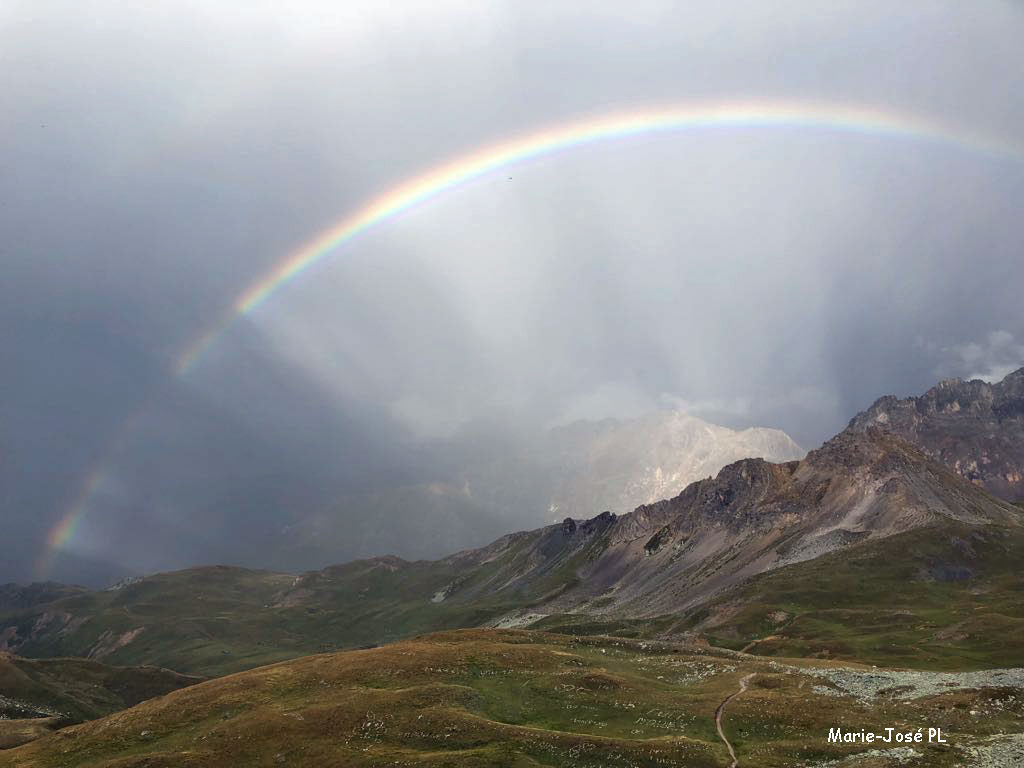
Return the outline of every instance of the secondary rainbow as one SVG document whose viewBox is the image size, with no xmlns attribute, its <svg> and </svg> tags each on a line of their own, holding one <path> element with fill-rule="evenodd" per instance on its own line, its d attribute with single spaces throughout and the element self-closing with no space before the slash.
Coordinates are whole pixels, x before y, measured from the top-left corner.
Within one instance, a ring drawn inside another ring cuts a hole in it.
<svg viewBox="0 0 1024 768">
<path fill-rule="evenodd" d="M 186 374 L 235 318 L 250 313 L 284 285 L 363 232 L 427 200 L 477 178 L 524 161 L 592 143 L 659 132 L 720 127 L 795 127 L 841 131 L 944 143 L 991 155 L 1022 159 L 1022 149 L 1007 142 L 923 117 L 860 105 L 787 102 L 730 101 L 692 104 L 601 115 L 551 127 L 477 149 L 400 183 L 359 208 L 291 254 L 240 294 L 223 318 L 185 348 L 177 359 L 177 374 Z"/>
</svg>

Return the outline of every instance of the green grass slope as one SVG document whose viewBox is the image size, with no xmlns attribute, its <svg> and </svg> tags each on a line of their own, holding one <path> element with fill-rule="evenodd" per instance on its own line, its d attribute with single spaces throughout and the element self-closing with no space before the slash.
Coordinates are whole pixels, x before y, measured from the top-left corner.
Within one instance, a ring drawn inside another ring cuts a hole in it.
<svg viewBox="0 0 1024 768">
<path fill-rule="evenodd" d="M 355 565 L 309 576 L 300 589 L 292 590 L 297 578 L 293 575 L 222 567 L 198 568 L 153 576 L 117 590 L 84 593 L 2 618 L 0 623 L 21 628 L 19 654 L 35 657 L 88 656 L 119 664 L 155 663 L 187 673 L 214 676 L 311 653 L 386 642 L 410 633 L 445 626 L 448 605 L 432 610 L 431 589 L 443 589 L 445 576 L 436 574 L 425 564 L 383 564 L 361 568 Z M 472 621 L 474 614 L 452 615 L 453 624 Z M 48 625 L 39 621 L 40 613 L 54 617 Z"/>
<path fill-rule="evenodd" d="M 378 645 L 427 631 L 479 625 L 510 611 L 525 608 L 565 587 L 574 573 L 574 564 L 591 548 L 601 546 L 600 537 L 585 540 L 578 550 L 566 551 L 555 529 L 506 536 L 493 551 L 485 550 L 435 561 L 408 562 L 391 556 L 359 561 L 297 576 L 219 566 L 159 574 L 113 590 L 57 592 L 52 599 L 27 598 L 0 603 L 0 635 L 21 655 L 33 657 L 82 656 L 124 665 L 157 664 L 191 674 L 215 676 L 312 653 Z M 522 583 L 509 583 L 520 573 L 530 574 Z"/>
<path fill-rule="evenodd" d="M 22 640 L 17 652 L 34 657 L 81 656 L 124 665 L 157 664 L 191 674 L 216 676 L 307 654 L 385 644 L 423 632 L 480 625 L 510 612 L 531 609 L 573 583 L 580 565 L 601 551 L 605 539 L 597 535 L 583 547 L 543 559 L 545 533 L 516 536 L 492 558 L 411 562 L 388 558 L 360 561 L 300 576 L 215 566 L 159 575 L 113 591 L 59 593 L 51 603 L 19 605 L 0 621 L 8 634 Z M 684 614 L 639 618 L 625 614 L 590 615 L 585 604 L 579 613 L 547 616 L 535 628 L 580 634 L 611 633 L 626 637 L 671 637 L 695 631 L 714 644 L 764 655 L 813 656 L 938 669 L 978 668 L 1024 664 L 1024 578 L 1018 564 L 1024 561 L 1024 530 L 994 525 L 976 527 L 949 522 L 885 539 L 858 544 L 840 552 L 765 573 Z M 531 572 L 532 578 L 502 589 L 493 588 L 520 572 Z"/>
<path fill-rule="evenodd" d="M 99 717 L 133 706 L 145 700 L 200 682 L 201 678 L 187 677 L 164 669 L 146 668 L 114 667 L 82 659 L 62 659 L 30 660 L 0 652 L 0 748 L 6 748 L 36 738 L 50 729 Z"/>
<path fill-rule="evenodd" d="M 1021 698 L 1000 689 L 965 689 L 962 685 L 902 698 L 881 693 L 871 702 L 835 691 L 819 679 L 813 662 L 780 663 L 736 653 L 604 637 L 582 638 L 523 631 L 469 630 L 434 634 L 376 649 L 310 656 L 202 683 L 94 722 L 82 724 L 0 754 L 1 768 L 199 768 L 227 766 L 302 766 L 360 768 L 370 766 L 445 766 L 449 768 L 579 766 L 710 768 L 731 762 L 715 727 L 715 710 L 746 681 L 744 691 L 729 700 L 722 725 L 743 766 L 778 768 L 840 758 L 865 751 L 865 746 L 827 742 L 829 727 L 866 729 L 943 727 L 949 745 L 915 745 L 922 766 L 965 766 L 964 750 L 992 736 L 1021 729 Z M 884 752 L 882 758 L 862 765 L 896 765 L 894 753 Z M 972 717 L 970 711 L 985 708 L 986 718 Z"/>
<path fill-rule="evenodd" d="M 673 625 L 669 631 L 696 630 L 707 636 L 712 643 L 764 655 L 855 659 L 863 662 L 937 669 L 961 669 L 1024 665 L 1024 533 L 1019 528 L 979 527 L 951 524 L 917 530 L 762 574 L 714 600 Z"/>
</svg>

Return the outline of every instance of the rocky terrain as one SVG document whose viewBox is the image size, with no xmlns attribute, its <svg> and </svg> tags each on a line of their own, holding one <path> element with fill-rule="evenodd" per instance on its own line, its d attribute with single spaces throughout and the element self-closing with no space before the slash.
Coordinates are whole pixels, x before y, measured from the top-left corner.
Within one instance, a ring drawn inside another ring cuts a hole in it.
<svg viewBox="0 0 1024 768">
<path fill-rule="evenodd" d="M 640 505 L 676 495 L 691 482 L 716 474 L 722 467 L 745 457 L 760 457 L 773 462 L 802 458 L 805 452 L 781 430 L 761 428 L 733 430 L 679 411 L 663 411 L 636 418 L 577 421 L 563 426 L 511 437 L 505 443 L 461 433 L 431 447 L 442 465 L 429 480 L 410 486 L 372 488 L 358 494 L 349 494 L 295 517 L 275 545 L 291 551 L 288 561 L 330 562 L 341 553 L 351 553 L 352 558 L 391 553 L 409 558 L 435 557 L 486 543 L 517 527 L 535 527 L 568 517 L 589 518 L 600 512 L 627 513 Z"/>
<path fill-rule="evenodd" d="M 969 481 L 1006 500 L 1024 502 L 1024 367 L 1004 377 L 1001 382 L 991 384 L 980 380 L 964 381 L 957 379 L 943 381 L 921 396 L 901 399 L 891 396 L 882 397 L 850 422 L 850 429 L 863 430 L 873 427 L 882 428 L 913 443 Z"/>
<path fill-rule="evenodd" d="M 762 458 L 769 461 L 782 462 L 804 458 L 805 451 L 781 430 L 762 428 L 734 430 L 707 422 L 684 412 L 667 411 L 627 420 L 609 419 L 597 422 L 579 422 L 552 430 L 547 437 L 547 464 L 553 468 L 553 487 L 549 491 L 549 514 L 558 517 L 590 517 L 597 511 L 607 510 L 619 514 L 627 513 L 639 506 L 675 496 L 691 482 L 717 474 L 722 467 L 745 458 Z"/>
</svg>

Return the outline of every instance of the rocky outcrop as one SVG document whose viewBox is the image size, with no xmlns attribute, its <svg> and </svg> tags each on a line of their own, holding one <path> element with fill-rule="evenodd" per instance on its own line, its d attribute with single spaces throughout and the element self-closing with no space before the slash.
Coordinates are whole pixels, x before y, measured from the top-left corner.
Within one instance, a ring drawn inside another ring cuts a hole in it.
<svg viewBox="0 0 1024 768">
<path fill-rule="evenodd" d="M 862 432 L 872 427 L 883 429 L 912 443 L 968 481 L 1007 501 L 1024 501 L 1024 367 L 991 385 L 981 380 L 964 381 L 957 379 L 943 381 L 921 396 L 901 399 L 891 396 L 882 397 L 869 408 L 852 419 L 847 429 Z"/>
<path fill-rule="evenodd" d="M 651 616 L 687 609 L 757 574 L 865 542 L 945 522 L 975 526 L 1021 524 L 1018 511 L 967 482 L 911 444 L 879 427 L 845 431 L 799 461 L 777 464 L 758 459 L 742 459 L 723 468 L 716 476 L 694 482 L 673 498 L 642 506 L 623 516 L 606 513 L 587 520 L 569 518 L 546 528 L 505 537 L 486 549 L 464 552 L 445 561 L 467 574 L 486 567 L 490 576 L 485 580 L 470 578 L 446 600 L 526 596 L 531 610 L 545 614 L 570 612 Z"/>
<path fill-rule="evenodd" d="M 781 430 L 764 428 L 735 430 L 709 423 L 684 412 L 667 411 L 627 420 L 608 419 L 598 422 L 581 422 L 552 430 L 548 437 L 545 452 L 549 466 L 556 468 L 549 504 L 552 515 L 585 517 L 602 508 L 624 515 L 643 504 L 674 496 L 693 481 L 715 474 L 723 467 L 743 458 L 758 457 L 771 461 L 785 461 L 802 458 L 805 451 Z"/>
<path fill-rule="evenodd" d="M 579 584 L 544 610 L 595 610 L 585 602 L 601 597 L 600 612 L 652 615 L 676 611 L 703 602 L 707 598 L 758 573 L 816 557 L 871 539 L 881 538 L 945 521 L 975 525 L 1019 525 L 1018 512 L 969 484 L 907 442 L 881 429 L 843 432 L 799 462 L 777 464 L 750 458 L 726 466 L 714 477 L 693 483 L 675 498 L 640 507 L 608 529 L 608 547 L 578 570 Z"/>
</svg>

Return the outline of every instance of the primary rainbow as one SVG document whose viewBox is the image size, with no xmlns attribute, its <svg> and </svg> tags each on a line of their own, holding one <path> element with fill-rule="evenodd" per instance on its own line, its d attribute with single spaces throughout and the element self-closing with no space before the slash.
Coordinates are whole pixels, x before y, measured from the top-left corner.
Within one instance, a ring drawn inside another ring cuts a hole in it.
<svg viewBox="0 0 1024 768">
<path fill-rule="evenodd" d="M 54 560 L 73 540 L 96 495 L 102 492 L 111 479 L 108 469 L 111 457 L 122 451 L 147 411 L 153 396 L 133 411 L 120 423 L 79 484 L 75 495 L 65 509 L 64 513 L 49 531 L 42 551 L 36 561 L 35 569 L 37 578 L 44 580 L 49 576 Z"/>
<path fill-rule="evenodd" d="M 92 496 L 105 480 L 105 466 L 97 465 L 92 467 L 80 485 L 77 496 L 47 535 L 43 552 L 36 561 L 35 573 L 38 578 L 44 579 L 49 575 L 54 559 L 74 537 L 78 526 L 84 515 L 87 506 Z"/>
<path fill-rule="evenodd" d="M 181 351 L 174 367 L 179 377 L 187 374 L 235 319 L 253 311 L 284 285 L 366 230 L 448 190 L 513 164 L 600 141 L 674 130 L 720 128 L 798 127 L 940 143 L 970 152 L 1017 161 L 1024 159 L 1024 149 L 1010 142 L 921 116 L 855 104 L 744 100 L 705 102 L 605 114 L 558 125 L 477 149 L 400 183 L 355 210 L 290 255 L 240 294 L 222 317 Z M 99 486 L 105 481 L 103 461 L 99 462 L 82 481 L 78 495 L 49 535 L 39 571 L 47 571 L 54 555 L 68 545 Z M 119 429 L 115 443 L 125 438 L 142 408 Z"/>
<path fill-rule="evenodd" d="M 673 130 L 719 127 L 793 127 L 814 128 L 946 143 L 992 155 L 1022 158 L 1022 149 L 1001 140 L 949 126 L 927 118 L 859 105 L 793 102 L 726 101 L 694 104 L 601 115 L 552 127 L 477 149 L 400 183 L 360 207 L 283 260 L 239 295 L 225 316 L 185 348 L 177 360 L 176 373 L 184 376 L 235 318 L 250 313 L 282 287 L 354 237 L 424 201 L 480 177 L 516 163 L 595 142 Z"/>
</svg>

